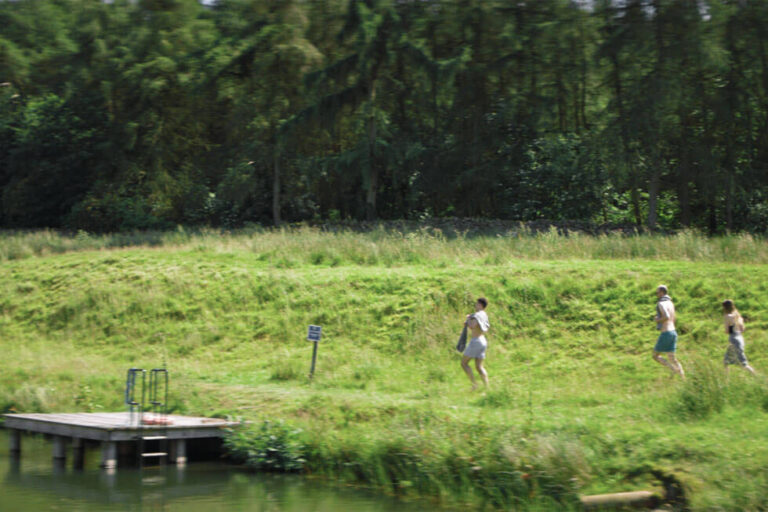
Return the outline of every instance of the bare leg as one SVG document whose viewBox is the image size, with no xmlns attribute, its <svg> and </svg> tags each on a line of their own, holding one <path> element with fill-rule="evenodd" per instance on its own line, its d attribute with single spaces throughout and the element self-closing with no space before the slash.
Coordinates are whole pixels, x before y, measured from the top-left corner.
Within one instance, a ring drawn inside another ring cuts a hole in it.
<svg viewBox="0 0 768 512">
<path fill-rule="evenodd" d="M 477 386 L 471 367 L 469 366 L 469 362 L 472 358 L 467 356 L 463 356 L 461 363 L 462 367 L 469 378 L 469 379 L 472 384 L 472 388 L 473 390 L 477 388 Z"/>
<path fill-rule="evenodd" d="M 678 372 L 677 371 L 675 367 L 666 359 L 657 352 L 654 351 L 653 354 L 652 358 L 657 362 L 665 366 L 669 369 L 674 373 Z"/>
<path fill-rule="evenodd" d="M 484 367 L 484 360 L 476 357 L 475 361 L 475 365 L 478 372 L 486 388 L 488 387 L 488 377 L 487 372 Z"/>
<path fill-rule="evenodd" d="M 675 372 L 679 374 L 682 379 L 685 380 L 685 373 L 681 364 L 676 358 L 675 353 L 669 353 L 668 356 L 671 364 Z"/>
</svg>

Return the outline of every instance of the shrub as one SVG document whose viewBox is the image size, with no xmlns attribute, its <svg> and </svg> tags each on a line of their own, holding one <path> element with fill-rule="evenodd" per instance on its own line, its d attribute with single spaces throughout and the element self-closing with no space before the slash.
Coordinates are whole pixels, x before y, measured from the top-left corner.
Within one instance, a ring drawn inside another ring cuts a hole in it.
<svg viewBox="0 0 768 512">
<path fill-rule="evenodd" d="M 260 426 L 244 429 L 232 430 L 225 438 L 224 444 L 229 456 L 236 462 L 258 471 L 291 472 L 297 472 L 303 470 L 305 462 L 304 454 L 305 448 L 300 438 L 301 430 L 292 428 L 286 425 L 282 421 L 272 422 L 265 420 Z"/>
<path fill-rule="evenodd" d="M 91 232 L 111 232 L 137 230 L 170 229 L 171 225 L 146 198 L 137 196 L 125 196 L 113 193 L 108 193 L 102 196 L 89 196 L 73 206 L 65 222 L 69 228 Z"/>
<path fill-rule="evenodd" d="M 282 359 L 275 363 L 271 374 L 270 379 L 276 381 L 285 381 L 296 380 L 304 377 L 308 370 L 307 365 L 299 361 Z"/>
</svg>

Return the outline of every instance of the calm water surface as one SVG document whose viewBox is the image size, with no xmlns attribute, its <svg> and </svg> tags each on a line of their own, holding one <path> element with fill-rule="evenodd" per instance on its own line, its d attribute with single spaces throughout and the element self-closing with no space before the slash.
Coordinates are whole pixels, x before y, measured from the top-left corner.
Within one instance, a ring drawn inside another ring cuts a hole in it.
<svg viewBox="0 0 768 512">
<path fill-rule="evenodd" d="M 32 511 L 101 512 L 122 511 L 203 512 L 220 511 L 243 512 L 338 512 L 343 511 L 376 512 L 415 512 L 433 508 L 430 504 L 406 502 L 382 495 L 316 481 L 299 476 L 267 475 L 248 473 L 220 463 L 191 463 L 181 470 L 172 465 L 141 469 L 121 468 L 111 475 L 98 468 L 99 449 L 87 449 L 85 470 L 73 471 L 70 450 L 65 468 L 52 462 L 52 445 L 41 437 L 24 436 L 22 442 L 22 456 L 17 461 L 9 457 L 9 443 L 7 431 L 0 429 L 0 512 Z"/>
</svg>

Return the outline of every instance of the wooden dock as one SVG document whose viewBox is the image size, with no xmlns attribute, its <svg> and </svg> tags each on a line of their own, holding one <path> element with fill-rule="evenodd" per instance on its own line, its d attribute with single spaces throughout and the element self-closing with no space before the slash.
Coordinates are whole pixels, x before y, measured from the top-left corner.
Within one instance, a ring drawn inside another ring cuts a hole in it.
<svg viewBox="0 0 768 512">
<path fill-rule="evenodd" d="M 168 445 L 168 451 L 151 455 L 167 457 L 168 462 L 180 465 L 186 464 L 187 443 L 195 440 L 222 437 L 227 428 L 236 427 L 238 423 L 221 419 L 172 415 L 166 415 L 161 418 L 168 424 L 144 424 L 139 421 L 139 415 L 126 412 L 109 413 L 8 414 L 4 415 L 5 420 L 4 427 L 10 431 L 10 453 L 19 457 L 21 450 L 21 432 L 29 432 L 50 435 L 53 439 L 53 459 L 66 459 L 67 446 L 71 441 L 75 466 L 82 466 L 84 441 L 95 441 L 101 443 L 101 466 L 108 469 L 116 469 L 118 458 L 118 443 L 141 443 L 161 440 Z M 150 414 L 143 417 L 150 418 Z"/>
</svg>

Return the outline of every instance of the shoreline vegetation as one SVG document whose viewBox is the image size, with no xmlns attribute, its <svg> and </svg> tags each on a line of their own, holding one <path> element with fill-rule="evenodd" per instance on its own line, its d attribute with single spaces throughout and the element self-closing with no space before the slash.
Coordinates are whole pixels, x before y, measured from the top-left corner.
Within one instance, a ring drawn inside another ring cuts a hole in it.
<svg viewBox="0 0 768 512">
<path fill-rule="evenodd" d="M 370 265 L 424 262 L 448 262 L 462 259 L 467 252 L 497 260 L 502 252 L 506 257 L 537 260 L 556 259 L 661 259 L 768 264 L 768 239 L 764 236 L 745 232 L 715 236 L 708 236 L 696 230 L 650 233 L 636 226 L 574 222 L 517 222 L 480 219 L 448 219 L 427 221 L 351 222 L 288 225 L 277 228 L 255 226 L 234 230 L 179 227 L 172 231 L 140 231 L 106 234 L 49 230 L 0 230 L 0 262 L 39 256 L 72 252 L 146 247 L 206 250 L 250 250 L 278 265 L 303 264 Z"/>
<path fill-rule="evenodd" d="M 525 509 L 577 508 L 578 495 L 646 489 L 660 491 L 664 477 L 680 483 L 692 510 L 755 510 L 768 506 L 768 354 L 768 245 L 763 238 L 742 233 L 712 238 L 690 231 L 661 235 L 589 234 L 553 228 L 475 233 L 432 226 L 396 229 L 382 225 L 368 230 L 301 226 L 225 233 L 213 230 L 101 235 L 48 232 L 0 233 L 0 332 L 7 371 L 0 373 L 0 412 L 27 412 L 120 410 L 125 369 L 168 364 L 173 412 L 243 418 L 253 423 L 226 440 L 231 457 L 257 470 L 302 471 L 314 476 L 370 486 L 393 494 L 464 506 Z M 465 314 L 480 294 L 488 298 L 491 327 L 487 365 L 491 387 L 485 393 L 471 393 L 454 346 Z M 679 354 L 689 378 L 681 383 L 652 361 L 654 289 L 659 283 L 666 283 L 678 309 Z M 732 297 L 747 318 L 747 356 L 760 375 L 756 379 L 735 367 L 727 379 L 721 363 L 728 339 L 722 332 L 720 300 Z M 324 326 L 315 379 L 307 381 L 312 346 L 305 338 L 308 324 Z"/>
</svg>

